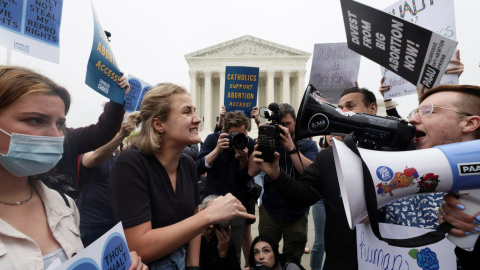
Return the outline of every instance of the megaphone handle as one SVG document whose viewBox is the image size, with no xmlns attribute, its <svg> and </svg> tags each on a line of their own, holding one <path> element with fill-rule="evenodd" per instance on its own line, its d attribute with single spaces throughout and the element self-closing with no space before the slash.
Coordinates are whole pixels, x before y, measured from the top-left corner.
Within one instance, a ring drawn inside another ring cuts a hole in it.
<svg viewBox="0 0 480 270">
<path fill-rule="evenodd" d="M 475 215 L 480 209 L 480 190 L 470 190 L 466 191 L 462 191 L 456 194 L 460 196 L 459 199 L 464 205 L 465 209 L 463 212 L 469 215 Z M 480 234 L 473 234 L 462 237 L 459 237 L 448 234 L 447 237 L 452 243 L 459 247 L 468 251 L 474 248 Z M 479 244 L 480 247 L 480 241 Z"/>
</svg>

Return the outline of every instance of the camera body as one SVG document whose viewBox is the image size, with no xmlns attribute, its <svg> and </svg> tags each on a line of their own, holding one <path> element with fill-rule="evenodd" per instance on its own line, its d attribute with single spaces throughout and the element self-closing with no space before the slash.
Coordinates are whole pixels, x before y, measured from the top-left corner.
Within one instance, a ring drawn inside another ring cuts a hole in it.
<svg viewBox="0 0 480 270">
<path fill-rule="evenodd" d="M 248 140 L 247 136 L 243 133 L 240 133 L 235 131 L 224 138 L 229 138 L 229 150 L 233 151 L 234 149 L 235 148 L 241 150 L 243 150 L 248 144 Z"/>
<path fill-rule="evenodd" d="M 262 190 L 262 186 L 259 185 L 255 183 L 256 182 L 252 179 L 247 182 L 247 192 L 253 196 L 254 196 L 255 200 L 256 200 L 260 197 Z"/>
<path fill-rule="evenodd" d="M 256 263 L 255 266 L 250 268 L 250 269 L 255 270 L 273 270 L 270 267 L 263 265 L 260 263 Z"/>
<path fill-rule="evenodd" d="M 271 103 L 268 107 L 272 112 L 271 116 L 266 109 L 264 113 L 265 117 L 271 122 L 265 125 L 260 126 L 259 129 L 257 142 L 258 146 L 258 151 L 262 152 L 261 158 L 266 162 L 272 163 L 274 160 L 274 155 L 278 141 L 279 133 L 284 135 L 283 130 L 278 126 L 283 123 L 280 120 L 280 115 L 278 111 L 279 109 L 277 103 Z"/>
<path fill-rule="evenodd" d="M 226 232 L 228 229 L 228 228 L 231 224 L 231 220 L 226 221 L 221 223 L 214 224 L 214 229 L 219 230 L 223 228 Z"/>
</svg>

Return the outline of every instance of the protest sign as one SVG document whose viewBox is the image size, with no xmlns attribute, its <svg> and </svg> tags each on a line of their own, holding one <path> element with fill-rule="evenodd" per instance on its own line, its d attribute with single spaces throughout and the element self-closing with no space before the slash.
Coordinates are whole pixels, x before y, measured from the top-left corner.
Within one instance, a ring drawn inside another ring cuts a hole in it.
<svg viewBox="0 0 480 270">
<path fill-rule="evenodd" d="M 119 223 L 93 243 L 57 268 L 54 270 L 79 270 L 88 269 L 94 270 L 129 269 L 131 263 L 131 259 L 128 246 L 125 237 L 122 225 L 120 221 Z"/>
<path fill-rule="evenodd" d="M 455 246 L 449 241 L 445 239 L 439 242 L 425 246 L 413 248 L 406 248 L 391 246 L 385 242 L 378 239 L 372 232 L 370 224 L 358 224 L 356 227 L 358 270 L 395 269 L 404 270 L 411 269 L 456 269 L 456 257 L 454 251 Z M 410 238 L 415 236 L 422 235 L 433 230 L 428 230 L 420 228 L 380 223 L 380 231 L 383 237 L 395 239 L 400 238 Z"/>
<path fill-rule="evenodd" d="M 454 8 L 454 0 L 430 1 L 400 0 L 383 10 L 392 14 L 399 18 L 409 21 L 413 23 L 431 30 L 439 34 L 450 38 L 456 40 L 456 32 Z M 410 83 L 401 77 L 381 66 L 382 75 L 385 76 L 385 84 L 390 86 L 390 90 L 385 92 L 384 97 L 387 99 L 412 94 L 416 94 L 416 86 Z M 457 74 L 444 74 L 441 79 L 439 85 L 448 84 L 459 84 L 459 79 Z M 456 54 L 453 54 L 453 58 L 456 58 Z M 454 64 L 450 64 L 447 66 L 454 66 Z"/>
<path fill-rule="evenodd" d="M 122 77 L 120 69 L 111 49 L 107 38 L 98 18 L 92 3 L 91 3 L 94 20 L 94 35 L 91 53 L 88 61 L 86 75 L 85 83 L 90 87 L 99 93 L 113 101 L 120 104 L 123 104 L 125 93 L 125 89 L 120 88 L 118 85 L 118 79 Z"/>
<path fill-rule="evenodd" d="M 241 111 L 249 117 L 253 107 L 255 107 L 257 102 L 257 98 L 259 74 L 259 68 L 255 67 L 228 66 L 226 67 L 225 82 L 225 89 L 224 104 L 227 112 L 234 111 Z"/>
<path fill-rule="evenodd" d="M 331 103 L 336 104 L 338 103 L 341 92 L 342 91 L 347 88 L 354 87 L 357 79 L 360 65 L 361 56 L 348 48 L 347 43 L 327 43 L 323 44 L 315 44 L 309 83 L 315 87 L 322 95 L 322 98 Z"/>
<path fill-rule="evenodd" d="M 125 99 L 125 110 L 128 112 L 139 111 L 140 109 L 141 103 L 146 92 L 150 89 L 151 85 L 136 77 L 132 75 L 128 75 L 128 81 L 130 85 L 130 89 L 129 93 L 125 96 L 124 101 Z"/>
<path fill-rule="evenodd" d="M 348 47 L 352 50 L 389 69 L 415 85 L 424 84 L 427 88 L 431 88 L 439 83 L 442 76 L 456 47 L 457 42 L 445 36 L 438 34 L 407 21 L 398 18 L 392 15 L 351 0 L 341 0 L 342 9 L 346 31 Z"/>
<path fill-rule="evenodd" d="M 62 14 L 63 0 L 2 0 L 0 3 L 0 44 L 14 51 L 18 52 L 51 62 L 59 63 L 59 53 L 60 29 Z"/>
</svg>

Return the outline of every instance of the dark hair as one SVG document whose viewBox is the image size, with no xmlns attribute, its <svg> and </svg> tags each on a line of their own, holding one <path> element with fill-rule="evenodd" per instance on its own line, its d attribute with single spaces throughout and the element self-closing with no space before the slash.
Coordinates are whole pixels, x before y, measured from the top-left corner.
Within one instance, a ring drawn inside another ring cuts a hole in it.
<svg viewBox="0 0 480 270">
<path fill-rule="evenodd" d="M 228 132 L 232 127 L 241 127 L 243 124 L 246 130 L 247 129 L 249 128 L 249 118 L 242 112 L 232 112 L 234 111 L 226 113 L 224 120 L 223 127 L 224 128 L 222 128 L 224 132 Z"/>
<path fill-rule="evenodd" d="M 352 93 L 358 93 L 362 94 L 363 98 L 364 105 L 367 107 L 372 103 L 376 102 L 376 98 L 374 94 L 372 92 L 365 88 L 351 87 L 353 88 L 350 88 L 344 89 L 340 96 L 340 98 L 341 98 L 346 95 Z"/>
<path fill-rule="evenodd" d="M 273 252 L 274 252 L 275 261 L 275 265 L 273 266 L 277 267 L 278 265 L 279 252 L 278 249 L 278 244 L 268 237 L 266 236 L 260 235 L 256 237 L 255 237 L 252 243 L 249 254 L 249 264 L 251 267 L 255 266 L 254 249 L 255 245 L 259 242 L 264 242 L 268 243 L 271 247 Z"/>
<path fill-rule="evenodd" d="M 278 105 L 278 112 L 281 120 L 286 114 L 290 114 L 295 121 L 296 119 L 295 109 L 289 104 L 287 103 L 282 103 Z"/>
</svg>

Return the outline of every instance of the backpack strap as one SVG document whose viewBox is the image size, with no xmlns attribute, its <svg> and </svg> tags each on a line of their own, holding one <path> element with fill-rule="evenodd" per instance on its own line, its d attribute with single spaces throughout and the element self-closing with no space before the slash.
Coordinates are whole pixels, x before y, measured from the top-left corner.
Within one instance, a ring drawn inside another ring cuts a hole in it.
<svg viewBox="0 0 480 270">
<path fill-rule="evenodd" d="M 65 194 L 59 191 L 57 191 L 62 197 L 64 199 L 65 203 L 69 208 L 71 207 L 69 202 Z"/>
</svg>

